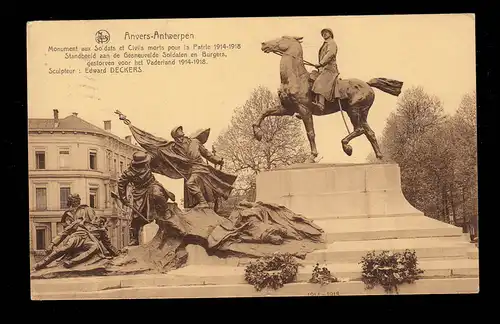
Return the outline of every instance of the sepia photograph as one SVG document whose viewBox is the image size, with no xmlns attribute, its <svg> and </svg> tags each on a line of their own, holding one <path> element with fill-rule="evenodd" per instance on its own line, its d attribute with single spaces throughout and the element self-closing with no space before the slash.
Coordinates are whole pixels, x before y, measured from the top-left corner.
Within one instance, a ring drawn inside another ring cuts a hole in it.
<svg viewBox="0 0 500 324">
<path fill-rule="evenodd" d="M 30 287 L 32 300 L 83 300 L 388 295 L 479 294 L 479 256 L 475 14 L 399 15 L 44 21 L 27 22 L 27 58 Z"/>
</svg>

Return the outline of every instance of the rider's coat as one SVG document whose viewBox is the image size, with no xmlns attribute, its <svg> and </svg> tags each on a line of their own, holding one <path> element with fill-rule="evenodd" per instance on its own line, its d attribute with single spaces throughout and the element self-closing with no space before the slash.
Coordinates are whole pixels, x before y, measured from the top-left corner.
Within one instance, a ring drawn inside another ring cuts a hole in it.
<svg viewBox="0 0 500 324">
<path fill-rule="evenodd" d="M 339 73 L 336 60 L 337 50 L 338 50 L 337 45 L 333 38 L 328 38 L 330 39 L 325 40 L 319 51 L 319 63 L 321 66 L 319 69 L 320 74 L 315 81 L 313 87 L 312 91 L 325 97 L 325 99 L 331 101 L 336 97 L 334 89 Z"/>
</svg>

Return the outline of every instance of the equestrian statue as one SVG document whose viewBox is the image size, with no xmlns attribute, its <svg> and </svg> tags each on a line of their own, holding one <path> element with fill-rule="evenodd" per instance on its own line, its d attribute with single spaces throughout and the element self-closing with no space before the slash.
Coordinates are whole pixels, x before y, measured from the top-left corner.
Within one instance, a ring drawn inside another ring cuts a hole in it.
<svg viewBox="0 0 500 324">
<path fill-rule="evenodd" d="M 403 82 L 385 78 L 374 78 L 367 82 L 355 78 L 345 79 L 340 79 L 336 61 L 337 49 L 332 30 L 324 28 L 321 32 L 324 42 L 319 51 L 319 64 L 313 64 L 303 59 L 302 37 L 283 36 L 279 38 L 262 43 L 261 50 L 266 53 L 273 53 L 281 56 L 280 67 L 281 86 L 278 93 L 281 104 L 270 108 L 261 115 L 253 126 L 254 137 L 258 140 L 262 140 L 261 124 L 266 117 L 273 116 L 295 116 L 303 121 L 309 142 L 311 152 L 306 162 L 314 163 L 318 153 L 315 141 L 315 133 L 313 121 L 313 115 L 320 116 L 332 114 L 340 111 L 344 119 L 344 112 L 348 115 L 354 128 L 352 133 L 344 120 L 348 134 L 341 142 L 343 150 L 348 156 L 352 156 L 352 147 L 348 144 L 353 139 L 364 134 L 370 142 L 377 158 L 382 159 L 383 157 L 374 132 L 370 127 L 367 121 L 367 117 L 375 98 L 373 87 L 391 95 L 398 96 L 401 92 Z M 317 68 L 310 73 L 305 69 L 305 64 Z"/>
</svg>

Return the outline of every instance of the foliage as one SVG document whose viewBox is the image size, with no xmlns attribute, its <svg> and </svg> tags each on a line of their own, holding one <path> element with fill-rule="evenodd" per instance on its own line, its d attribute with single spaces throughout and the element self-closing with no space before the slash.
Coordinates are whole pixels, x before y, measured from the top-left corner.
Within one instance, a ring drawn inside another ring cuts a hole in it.
<svg viewBox="0 0 500 324">
<path fill-rule="evenodd" d="M 275 290 L 284 286 L 284 284 L 290 283 L 296 280 L 299 264 L 293 255 L 288 253 L 276 254 L 263 257 L 249 264 L 245 269 L 245 280 L 250 284 L 254 286 L 258 292 L 267 287 Z"/>
<path fill-rule="evenodd" d="M 258 142 L 254 137 L 252 125 L 256 122 L 261 114 L 269 108 L 280 104 L 278 97 L 265 87 L 257 87 L 252 93 L 244 105 L 235 109 L 230 123 L 227 129 L 221 133 L 214 144 L 219 155 L 224 157 L 226 170 L 238 174 L 238 178 L 235 184 L 235 189 L 245 195 L 247 200 L 255 201 L 255 180 L 258 173 L 264 170 L 268 170 L 283 166 L 304 162 L 307 157 L 307 142 L 301 121 L 291 116 L 269 117 L 262 122 L 263 140 Z"/>
<path fill-rule="evenodd" d="M 324 267 L 320 268 L 319 263 L 317 263 L 314 268 L 312 274 L 312 275 L 309 281 L 311 283 L 318 283 L 322 285 L 326 285 L 330 283 L 338 282 L 339 280 L 330 272 L 328 268 Z"/>
<path fill-rule="evenodd" d="M 384 251 L 378 254 L 371 252 L 364 256 L 360 262 L 362 266 L 362 281 L 364 282 L 368 289 L 372 289 L 377 285 L 381 285 L 384 289 L 386 293 L 390 293 L 394 291 L 398 292 L 398 285 L 405 283 L 412 283 L 424 272 L 418 266 L 418 262 L 415 251 L 406 250 L 403 253 Z"/>
<path fill-rule="evenodd" d="M 390 160 L 398 163 L 401 169 L 401 182 L 404 195 L 412 205 L 421 210 L 428 216 L 448 222 L 455 223 L 473 218 L 477 213 L 477 167 L 476 152 L 477 148 L 476 119 L 476 96 L 475 92 L 465 95 L 458 109 L 454 115 L 448 115 L 444 113 L 442 105 L 439 99 L 426 93 L 420 86 L 406 90 L 402 95 L 396 111 L 388 118 L 385 130 L 379 142 L 384 155 Z M 374 158 L 372 154 L 368 159 L 373 162 Z"/>
</svg>

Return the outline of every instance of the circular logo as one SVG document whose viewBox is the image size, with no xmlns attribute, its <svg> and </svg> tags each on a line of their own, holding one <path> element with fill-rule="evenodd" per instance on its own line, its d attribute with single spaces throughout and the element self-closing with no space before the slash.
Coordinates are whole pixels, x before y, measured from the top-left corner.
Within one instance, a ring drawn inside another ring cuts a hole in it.
<svg viewBox="0 0 500 324">
<path fill-rule="evenodd" d="M 108 31 L 104 30 L 100 30 L 96 32 L 95 38 L 96 42 L 100 44 L 104 44 L 108 43 L 110 39 L 110 35 Z"/>
</svg>

